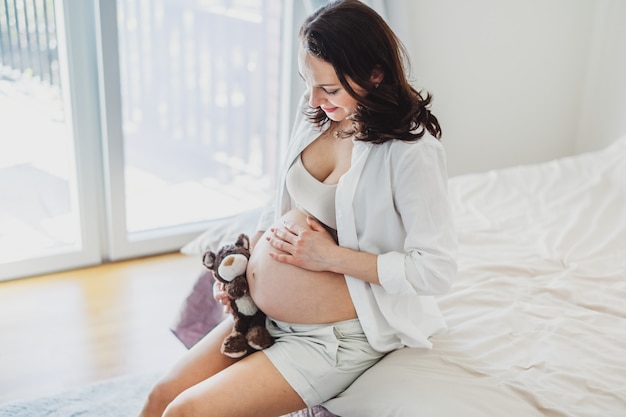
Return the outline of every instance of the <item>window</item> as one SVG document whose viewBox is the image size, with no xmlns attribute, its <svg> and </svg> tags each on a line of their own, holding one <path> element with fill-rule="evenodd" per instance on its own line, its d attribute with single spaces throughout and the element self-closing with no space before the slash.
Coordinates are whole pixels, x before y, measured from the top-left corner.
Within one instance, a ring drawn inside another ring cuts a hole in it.
<svg viewBox="0 0 626 417">
<path fill-rule="evenodd" d="M 272 176 L 278 142 L 277 117 L 279 95 L 280 1 L 192 1 L 118 0 L 118 22 L 124 156 L 126 226 L 129 234 L 222 218 L 266 203 L 274 182 Z"/>
<path fill-rule="evenodd" d="M 274 185 L 283 119 L 279 119 L 279 103 L 284 92 L 281 82 L 281 33 L 285 2 L 273 0 L 92 0 L 23 0 L 0 3 L 0 14 L 6 15 L 6 22 L 0 21 L 0 94 L 27 81 L 32 101 L 21 110 L 16 97 L 4 103 L 13 113 L 0 112 L 0 187 L 11 187 L 13 194 L 1 193 L 0 280 L 100 262 L 175 250 L 204 230 L 210 221 L 221 221 L 240 212 L 266 204 Z M 59 55 L 50 65 L 59 73 L 57 82 L 40 70 L 37 58 L 20 67 L 8 54 L 9 46 L 14 53 L 37 56 Z M 57 130 L 37 120 L 45 112 Z M 45 100 L 49 91 L 57 91 L 52 105 Z M 27 211 L 37 207 L 46 214 L 38 217 Z M 41 18 L 46 8 L 48 28 Z"/>
<path fill-rule="evenodd" d="M 112 202 L 110 255 L 113 259 L 172 249 L 180 245 L 191 236 L 180 231 L 194 229 L 198 232 L 205 221 L 218 220 L 267 203 L 275 182 L 274 174 L 278 144 L 278 115 L 280 91 L 280 54 L 281 2 L 268 0 L 226 1 L 118 0 L 116 16 L 118 28 L 117 42 L 104 43 L 104 56 L 111 52 L 112 59 L 103 62 L 105 86 L 119 85 L 120 94 L 104 94 L 106 102 L 107 135 L 112 151 L 108 167 L 111 179 L 110 198 Z M 107 28 L 108 7 L 110 3 L 101 2 L 102 27 Z"/>
</svg>

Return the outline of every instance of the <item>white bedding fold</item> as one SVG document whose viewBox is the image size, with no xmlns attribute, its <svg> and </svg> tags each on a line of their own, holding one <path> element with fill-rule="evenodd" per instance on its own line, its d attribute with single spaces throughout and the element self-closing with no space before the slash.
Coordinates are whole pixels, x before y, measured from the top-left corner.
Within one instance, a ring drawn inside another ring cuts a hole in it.
<svg viewBox="0 0 626 417">
<path fill-rule="evenodd" d="M 538 165 L 514 168 L 450 180 L 458 226 L 461 258 L 459 280 L 453 292 L 439 300 L 449 319 L 450 333 L 444 337 L 460 342 L 466 355 L 456 362 L 458 366 L 498 378 L 501 383 L 514 388 L 518 394 L 533 400 L 539 408 L 556 415 L 597 416 L 626 415 L 626 139 L 606 150 Z"/>
</svg>

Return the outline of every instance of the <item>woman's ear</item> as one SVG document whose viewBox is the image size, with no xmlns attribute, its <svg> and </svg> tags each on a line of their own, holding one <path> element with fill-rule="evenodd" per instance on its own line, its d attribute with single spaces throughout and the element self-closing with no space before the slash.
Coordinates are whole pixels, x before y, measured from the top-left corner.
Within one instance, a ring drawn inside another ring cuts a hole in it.
<svg viewBox="0 0 626 417">
<path fill-rule="evenodd" d="M 370 80 L 376 87 L 381 83 L 384 78 L 384 73 L 380 65 L 376 65 L 372 71 L 371 73 Z"/>
</svg>

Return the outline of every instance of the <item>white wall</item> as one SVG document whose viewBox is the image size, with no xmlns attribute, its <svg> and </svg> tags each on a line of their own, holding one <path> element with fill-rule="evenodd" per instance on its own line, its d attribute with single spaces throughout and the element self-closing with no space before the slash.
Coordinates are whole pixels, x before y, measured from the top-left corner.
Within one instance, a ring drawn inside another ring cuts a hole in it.
<svg viewBox="0 0 626 417">
<path fill-rule="evenodd" d="M 405 40 L 410 52 L 415 83 L 434 94 L 433 110 L 442 123 L 450 175 L 481 171 L 520 164 L 539 162 L 570 154 L 587 147 L 593 135 L 580 132 L 593 130 L 591 124 L 581 122 L 581 113 L 586 117 L 605 111 L 589 103 L 606 103 L 606 95 L 624 70 L 624 41 L 615 46 L 603 43 L 605 36 L 614 36 L 614 31 L 626 32 L 619 25 L 626 15 L 623 0 L 515 0 L 414 0 L 405 2 L 406 12 L 412 19 L 408 26 L 409 39 Z M 610 135 L 624 127 L 623 117 L 615 116 L 605 135 Z M 620 99 L 612 97 L 624 107 L 626 88 L 622 79 Z M 620 45 L 620 67 L 609 69 Z M 596 25 L 603 25 L 608 18 L 612 27 L 597 30 Z M 602 64 L 590 65 L 591 57 L 603 59 Z M 586 87 L 596 82 L 602 89 Z M 613 15 L 617 10 L 621 15 Z"/>
</svg>

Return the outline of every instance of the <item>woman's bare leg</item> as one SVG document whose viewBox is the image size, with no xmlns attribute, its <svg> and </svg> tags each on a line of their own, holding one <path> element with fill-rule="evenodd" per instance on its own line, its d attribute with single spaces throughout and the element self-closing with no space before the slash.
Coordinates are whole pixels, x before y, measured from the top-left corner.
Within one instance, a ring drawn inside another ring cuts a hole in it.
<svg viewBox="0 0 626 417">
<path fill-rule="evenodd" d="M 162 417 L 234 417 L 264 417 L 281 416 L 290 412 L 306 408 L 306 405 L 278 371 L 264 353 L 256 352 L 210 378 L 205 380 L 185 391 L 174 400 L 167 408 Z"/>
<path fill-rule="evenodd" d="M 220 349 L 223 340 L 232 330 L 232 319 L 227 319 L 222 322 L 189 351 L 155 386 L 149 396 L 140 417 L 209 416 L 278 416 L 307 407 L 302 400 L 262 352 L 255 353 L 243 359 L 233 359 L 221 354 Z"/>
<path fill-rule="evenodd" d="M 207 335 L 189 350 L 157 383 L 152 389 L 139 417 L 161 417 L 165 409 L 180 393 L 219 372 L 237 361 L 222 354 L 220 348 L 223 340 L 231 331 L 233 324 L 232 319 L 228 318 L 218 325 Z"/>
</svg>

